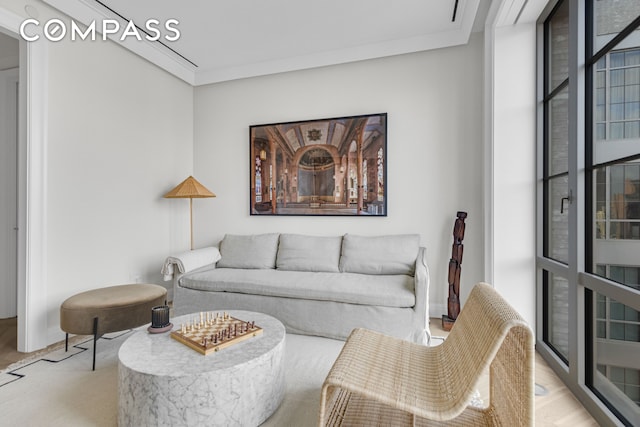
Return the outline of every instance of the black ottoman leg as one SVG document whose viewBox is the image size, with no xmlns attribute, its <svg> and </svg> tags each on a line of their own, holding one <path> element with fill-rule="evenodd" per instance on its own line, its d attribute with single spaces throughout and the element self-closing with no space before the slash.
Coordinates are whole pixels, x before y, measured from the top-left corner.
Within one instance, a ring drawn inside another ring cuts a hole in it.
<svg viewBox="0 0 640 427">
<path fill-rule="evenodd" d="M 98 329 L 98 317 L 94 317 L 93 331 L 94 335 L 93 350 L 93 366 L 92 370 L 95 371 L 96 350 L 96 344 L 98 337 L 97 333 Z"/>
<path fill-rule="evenodd" d="M 69 351 L 68 350 L 68 335 L 70 334 L 66 333 L 65 336 L 65 352 Z"/>
</svg>

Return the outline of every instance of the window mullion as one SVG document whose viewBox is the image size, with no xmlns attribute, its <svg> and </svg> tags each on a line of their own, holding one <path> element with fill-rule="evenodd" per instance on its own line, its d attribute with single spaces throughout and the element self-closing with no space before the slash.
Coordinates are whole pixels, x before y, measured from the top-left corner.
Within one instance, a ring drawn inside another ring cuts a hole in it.
<svg viewBox="0 0 640 427">
<path fill-rule="evenodd" d="M 584 319 L 584 288 L 578 288 L 578 274 L 584 270 L 585 226 L 585 170 L 584 166 L 585 152 L 585 127 L 572 125 L 568 127 L 569 145 L 568 150 L 569 156 L 569 189 L 572 202 L 569 211 L 569 254 L 568 259 L 569 273 L 568 277 L 569 295 L 568 302 L 569 324 L 569 374 L 573 381 L 579 384 L 584 384 L 585 348 L 585 342 L 584 338 L 585 324 L 578 319 Z M 585 123 L 585 101 L 584 90 L 586 77 L 585 72 L 585 2 L 581 0 L 570 0 L 569 51 L 569 124 Z"/>
<path fill-rule="evenodd" d="M 623 301 L 625 305 L 637 311 L 640 311 L 640 302 L 638 296 L 640 295 L 640 291 L 633 289 L 609 279 L 593 274 L 583 273 L 579 275 L 580 283 L 596 292 L 618 301 Z"/>
</svg>

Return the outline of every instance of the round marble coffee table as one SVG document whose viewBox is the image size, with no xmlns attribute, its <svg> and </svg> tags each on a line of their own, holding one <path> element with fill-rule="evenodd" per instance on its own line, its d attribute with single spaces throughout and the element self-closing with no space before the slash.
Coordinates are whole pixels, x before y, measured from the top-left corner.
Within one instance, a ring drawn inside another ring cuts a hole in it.
<svg viewBox="0 0 640 427">
<path fill-rule="evenodd" d="M 118 386 L 119 409 L 118 424 L 122 426 L 159 425 L 257 426 L 267 419 L 281 403 L 284 393 L 284 366 L 285 328 L 279 320 L 267 315 L 253 312 L 230 310 L 229 315 L 242 320 L 252 321 L 264 330 L 262 334 L 222 349 L 206 356 L 173 339 L 168 333 L 152 334 L 142 329 L 126 340 L 119 349 Z M 175 330 L 188 323 L 200 313 L 171 318 Z"/>
</svg>

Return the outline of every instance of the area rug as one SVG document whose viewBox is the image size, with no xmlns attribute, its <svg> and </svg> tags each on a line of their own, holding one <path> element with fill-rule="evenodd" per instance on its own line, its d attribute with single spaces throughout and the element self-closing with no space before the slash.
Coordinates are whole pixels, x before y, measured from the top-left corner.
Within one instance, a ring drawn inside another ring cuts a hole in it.
<svg viewBox="0 0 640 427">
<path fill-rule="evenodd" d="M 120 346 L 133 332 L 109 334 L 99 340 L 96 358 L 96 370 L 92 372 L 92 337 L 72 345 L 66 353 L 63 346 L 36 358 L 15 364 L 0 372 L 0 424 L 10 426 L 105 426 L 112 427 L 117 425 L 117 353 Z M 301 427 L 317 425 L 321 385 L 345 342 L 325 338 L 287 334 L 285 358 L 286 374 L 286 393 L 280 408 L 262 425 L 266 427 Z M 479 406 L 483 403 L 478 400 L 474 403 Z"/>
<path fill-rule="evenodd" d="M 96 370 L 92 372 L 92 341 L 90 337 L 65 351 L 63 346 L 34 360 L 15 364 L 0 372 L 0 417 L 2 425 L 29 426 L 117 426 L 117 352 L 120 346 L 132 332 L 107 335 L 98 341 L 98 350 L 96 356 Z M 285 359 L 286 369 L 286 395 L 278 410 L 262 425 L 268 427 L 293 426 L 297 427 L 317 425 L 321 385 L 345 342 L 324 338 L 287 334 Z"/>
</svg>

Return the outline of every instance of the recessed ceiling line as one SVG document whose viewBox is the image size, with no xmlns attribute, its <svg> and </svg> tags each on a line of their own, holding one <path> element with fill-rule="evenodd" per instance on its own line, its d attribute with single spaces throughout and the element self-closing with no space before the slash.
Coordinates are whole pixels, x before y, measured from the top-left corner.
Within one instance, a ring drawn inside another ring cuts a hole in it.
<svg viewBox="0 0 640 427">
<path fill-rule="evenodd" d="M 156 40 L 153 42 L 158 43 L 175 54 L 183 59 L 198 69 L 198 65 L 160 40 Z M 97 3 L 103 7 L 123 20 L 128 22 L 132 21 L 121 14 L 105 4 L 99 0 L 93 0 Z M 154 37 L 146 31 L 134 23 L 134 26 L 140 31 L 151 38 Z"/>
<path fill-rule="evenodd" d="M 46 4 L 86 24 L 111 18 L 120 24 L 121 28 L 108 28 L 109 39 L 190 84 L 195 86 L 363 61 L 463 45 L 468 43 L 472 33 L 481 32 L 492 0 L 476 0 L 406 1 L 407 7 L 399 7 L 389 11 L 382 11 L 378 8 L 369 9 L 364 20 L 360 8 L 367 0 L 348 2 L 340 0 L 325 0 L 330 7 L 309 9 L 297 0 L 281 0 L 268 7 L 247 8 L 246 2 L 228 2 L 228 6 L 221 10 L 217 1 L 182 2 L 158 0 L 41 0 Z M 333 20 L 336 30 L 327 33 L 321 29 L 327 20 Z M 528 1 L 528 5 L 547 0 L 499 0 L 521 4 Z M 274 22 L 283 24 L 264 27 L 263 22 Z M 174 29 L 178 39 L 165 36 Z M 313 11 L 314 19 L 307 24 L 306 18 Z M 341 13 L 337 16 L 333 10 L 341 5 Z M 179 26 L 174 22 L 170 17 L 179 19 Z M 158 20 L 144 22 L 148 17 Z M 513 17 L 517 11 L 514 5 Z M 130 31 L 124 29 L 125 23 Z"/>
</svg>

